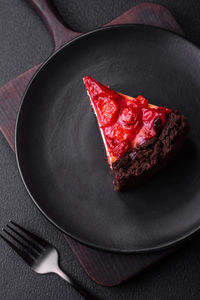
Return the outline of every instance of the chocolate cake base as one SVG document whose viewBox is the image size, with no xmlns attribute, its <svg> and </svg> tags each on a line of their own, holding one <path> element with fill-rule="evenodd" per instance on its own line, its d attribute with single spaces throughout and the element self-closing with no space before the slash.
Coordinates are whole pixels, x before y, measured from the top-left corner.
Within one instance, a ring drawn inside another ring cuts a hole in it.
<svg viewBox="0 0 200 300">
<path fill-rule="evenodd" d="M 130 149 L 123 155 L 121 159 L 115 162 L 112 166 L 111 175 L 112 173 L 114 186 L 115 191 L 123 191 L 129 188 L 137 185 L 142 183 L 167 165 L 168 161 L 170 161 L 181 148 L 190 128 L 187 120 L 184 116 L 179 114 L 178 112 L 172 111 L 169 115 L 164 127 L 158 135 L 154 138 L 147 141 L 138 147 L 134 149 Z"/>
</svg>

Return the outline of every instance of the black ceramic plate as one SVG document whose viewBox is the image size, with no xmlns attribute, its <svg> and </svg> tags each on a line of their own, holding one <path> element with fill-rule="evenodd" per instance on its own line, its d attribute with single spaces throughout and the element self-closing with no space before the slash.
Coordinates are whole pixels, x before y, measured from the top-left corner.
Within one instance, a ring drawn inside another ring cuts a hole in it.
<svg viewBox="0 0 200 300">
<path fill-rule="evenodd" d="M 25 95 L 19 114 L 16 135 L 16 146 L 18 163 L 25 184 L 32 198 L 43 213 L 61 230 L 72 237 L 88 245 L 107 250 L 122 252 L 137 252 L 150 251 L 166 247 L 184 239 L 199 229 L 200 225 L 200 79 L 200 50 L 185 39 L 167 31 L 148 26 L 134 25 L 126 25 L 97 30 L 80 37 L 69 43 L 48 60 L 33 79 Z M 113 191 L 112 179 L 104 157 L 104 149 L 95 117 L 91 110 L 88 97 L 81 79 L 87 74 L 118 91 L 134 96 L 142 94 L 154 104 L 166 106 L 179 111 L 187 117 L 191 125 L 190 134 L 182 150 L 168 167 L 148 182 L 125 193 L 117 193 Z"/>
</svg>

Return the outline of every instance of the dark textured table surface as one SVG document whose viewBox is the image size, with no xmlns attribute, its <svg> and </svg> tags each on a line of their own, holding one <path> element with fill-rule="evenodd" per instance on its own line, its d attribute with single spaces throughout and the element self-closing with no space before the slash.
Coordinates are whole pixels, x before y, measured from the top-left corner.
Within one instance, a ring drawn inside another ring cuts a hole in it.
<svg viewBox="0 0 200 300">
<path fill-rule="evenodd" d="M 200 236 L 195 238 L 190 244 L 186 245 L 179 251 L 137 277 L 118 287 L 112 288 L 104 288 L 93 283 L 84 272 L 65 241 L 62 234 L 46 221 L 31 201 L 24 188 L 19 175 L 14 155 L 4 139 L 0 134 L 0 226 L 4 225 L 11 218 L 15 220 L 44 237 L 57 246 L 61 255 L 61 267 L 80 282 L 85 288 L 89 290 L 100 299 L 132 299 L 136 300 L 179 299 L 200 300 Z M 44 25 L 26 0 L 0 0 L 0 86 L 16 76 L 49 56 L 53 47 L 51 39 Z M 82 299 L 73 289 L 55 275 L 40 276 L 31 271 L 8 247 L 1 239 L 0 242 L 0 300 L 49 299 L 57 300 L 68 299 Z M 129 0 L 54 0 L 60 12 L 69 26 L 78 31 L 87 31 L 107 22 L 141 1 Z M 186 36 L 200 47 L 200 0 L 194 0 L 188 1 L 161 0 L 155 1 L 168 7 L 174 14 L 177 20 L 184 30 Z"/>
</svg>

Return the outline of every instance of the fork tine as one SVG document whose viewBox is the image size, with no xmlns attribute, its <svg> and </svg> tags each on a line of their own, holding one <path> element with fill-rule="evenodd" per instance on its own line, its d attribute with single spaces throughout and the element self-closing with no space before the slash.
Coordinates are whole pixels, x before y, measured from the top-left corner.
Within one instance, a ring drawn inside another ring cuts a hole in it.
<svg viewBox="0 0 200 300">
<path fill-rule="evenodd" d="M 6 238 L 0 233 L 0 237 L 16 252 L 27 264 L 31 266 L 32 265 L 34 261 L 31 257 L 29 254 L 28 256 L 28 254 L 17 247 Z"/>
<path fill-rule="evenodd" d="M 30 240 L 31 239 L 28 239 L 24 236 L 18 232 L 18 231 L 13 228 L 8 224 L 6 226 L 17 235 L 22 239 L 32 246 L 34 250 L 35 250 L 39 253 L 40 253 L 44 250 L 41 248 Z"/>
<path fill-rule="evenodd" d="M 40 238 L 36 235 L 29 231 L 25 229 L 13 221 L 11 219 L 9 222 L 14 225 L 18 228 L 20 229 L 30 237 L 36 242 L 40 244 L 40 246 L 44 247 L 44 248 L 49 245 L 46 241 Z"/>
<path fill-rule="evenodd" d="M 36 258 L 37 256 L 38 258 L 38 254 L 32 250 L 29 246 L 27 246 L 19 240 L 13 235 L 4 228 L 2 230 L 14 240 L 19 244 L 25 249 L 26 249 L 27 252 L 32 256 Z"/>
</svg>

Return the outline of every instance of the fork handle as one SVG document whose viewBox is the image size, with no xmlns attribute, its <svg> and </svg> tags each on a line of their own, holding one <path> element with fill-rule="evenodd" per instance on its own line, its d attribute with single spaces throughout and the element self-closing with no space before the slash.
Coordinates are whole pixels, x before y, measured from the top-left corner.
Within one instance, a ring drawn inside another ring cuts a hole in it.
<svg viewBox="0 0 200 300">
<path fill-rule="evenodd" d="M 87 291 L 86 291 L 79 285 L 74 281 L 66 274 L 59 268 L 58 267 L 56 271 L 54 271 L 54 272 L 68 283 L 79 292 L 80 296 L 81 294 L 83 298 L 89 300 L 94 300 L 94 297 L 90 296 L 92 295 L 89 295 Z"/>
</svg>

